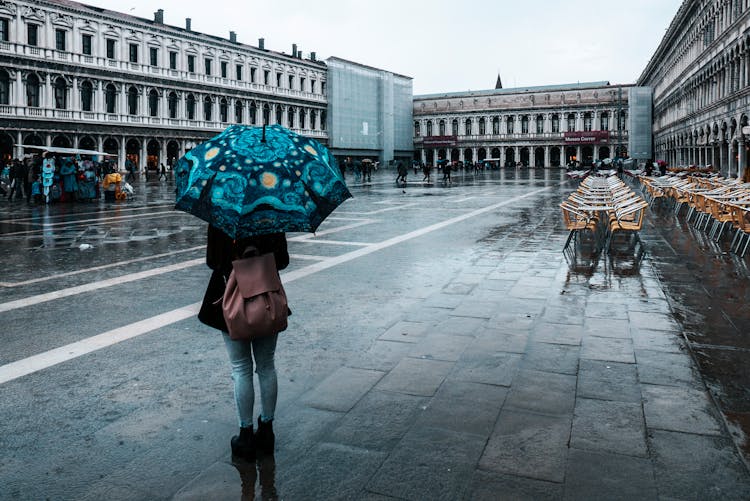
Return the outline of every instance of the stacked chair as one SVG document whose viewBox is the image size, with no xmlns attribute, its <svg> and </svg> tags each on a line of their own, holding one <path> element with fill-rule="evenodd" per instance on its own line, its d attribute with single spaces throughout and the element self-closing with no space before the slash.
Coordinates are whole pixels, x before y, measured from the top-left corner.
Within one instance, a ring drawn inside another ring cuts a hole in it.
<svg viewBox="0 0 750 501">
<path fill-rule="evenodd" d="M 571 242 L 577 242 L 579 233 L 586 232 L 591 236 L 595 252 L 609 251 L 616 236 L 620 234 L 633 235 L 638 241 L 643 222 L 644 211 L 648 204 L 642 196 L 636 193 L 616 176 L 601 177 L 597 176 L 588 176 L 580 184 L 576 191 L 560 204 L 565 225 L 570 232 L 562 252 L 575 254 L 574 247 L 570 247 Z"/>
<path fill-rule="evenodd" d="M 731 251 L 741 256 L 745 255 L 750 245 L 750 183 L 743 183 L 736 179 L 730 179 L 719 176 L 708 177 L 693 175 L 668 175 L 660 177 L 639 176 L 644 194 L 651 204 L 660 198 L 655 194 L 660 191 L 663 197 L 673 203 L 675 215 L 679 215 L 683 207 L 688 207 L 686 221 L 693 224 L 696 228 L 705 232 L 712 239 L 719 242 L 728 228 L 735 232 L 730 245 Z"/>
</svg>

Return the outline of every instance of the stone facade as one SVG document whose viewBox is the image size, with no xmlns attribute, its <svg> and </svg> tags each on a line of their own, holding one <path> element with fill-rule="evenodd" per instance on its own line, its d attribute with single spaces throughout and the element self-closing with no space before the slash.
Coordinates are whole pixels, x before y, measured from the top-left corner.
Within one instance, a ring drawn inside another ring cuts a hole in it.
<svg viewBox="0 0 750 501">
<path fill-rule="evenodd" d="M 656 157 L 667 161 L 672 165 L 712 165 L 719 168 L 724 176 L 738 176 L 748 180 L 748 108 L 750 101 L 750 0 L 685 0 L 676 14 L 659 46 L 638 80 L 639 85 L 652 87 L 654 91 L 654 118 L 653 129 Z"/>
<path fill-rule="evenodd" d="M 293 46 L 291 55 L 265 50 L 261 38 L 257 47 L 238 43 L 232 31 L 228 39 L 192 32 L 188 18 L 185 29 L 163 24 L 163 11 L 157 11 L 152 21 L 65 0 L 32 1 L 0 0 L 0 135 L 0 151 L 5 158 L 22 156 L 22 145 L 74 147 L 115 153 L 122 167 L 127 156 L 142 169 L 168 164 L 199 142 L 235 123 L 251 124 L 278 123 L 326 144 L 327 140 L 326 65 L 311 54 L 307 59 Z"/>
<path fill-rule="evenodd" d="M 610 85 L 607 81 L 564 85 L 489 90 L 415 96 L 413 109 L 415 160 L 429 164 L 436 164 L 445 160 L 466 163 L 488 160 L 500 165 L 509 165 L 521 162 L 527 166 L 541 167 L 567 165 L 572 159 L 588 164 L 596 160 L 627 155 L 628 133 L 628 85 Z"/>
</svg>

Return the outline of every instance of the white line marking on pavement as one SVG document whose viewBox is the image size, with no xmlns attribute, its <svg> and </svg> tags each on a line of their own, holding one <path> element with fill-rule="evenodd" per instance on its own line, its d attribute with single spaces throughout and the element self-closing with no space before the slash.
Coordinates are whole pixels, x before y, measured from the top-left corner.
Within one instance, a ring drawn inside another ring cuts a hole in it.
<svg viewBox="0 0 750 501">
<path fill-rule="evenodd" d="M 205 245 L 202 245 L 171 252 L 164 253 L 123 261 L 108 264 L 69 272 L 46 276 L 34 279 L 18 282 L 0 282 L 0 286 L 5 287 L 16 287 L 56 279 L 63 277 L 69 276 L 116 267 L 143 261 L 146 261 L 162 257 L 174 255 L 202 249 L 205 249 Z"/>
<path fill-rule="evenodd" d="M 345 225 L 334 227 L 326 230 L 310 233 L 288 238 L 289 241 L 295 241 L 295 242 L 312 240 L 322 236 L 339 232 L 373 223 L 376 220 L 364 219 L 357 222 Z"/>
<path fill-rule="evenodd" d="M 175 204 L 156 204 L 152 205 L 148 205 L 137 207 L 127 208 L 118 206 L 116 209 L 117 213 L 137 211 L 150 211 L 159 208 L 165 208 L 169 207 L 173 208 Z M 80 212 L 76 212 L 74 216 L 99 215 L 108 216 L 110 213 L 105 210 L 95 210 L 97 211 Z M 40 216 L 35 217 L 30 217 L 18 219 L 14 219 L 8 222 L 16 223 L 21 222 L 33 222 L 31 223 L 39 222 Z M 72 213 L 67 213 L 65 214 L 46 214 L 40 217 L 44 219 L 52 219 L 70 217 Z"/>
<path fill-rule="evenodd" d="M 54 349 L 1 366 L 0 367 L 0 384 L 7 382 L 112 345 L 141 335 L 150 332 L 159 328 L 197 315 L 201 303 L 195 303 L 121 327 Z"/>
<path fill-rule="evenodd" d="M 135 281 L 150 277 L 172 272 L 191 267 L 204 263 L 206 258 L 200 258 L 141 272 L 134 273 L 69 288 L 54 291 L 22 299 L 0 303 L 0 313 L 11 310 L 31 306 L 49 301 L 92 291 L 112 286 Z"/>
<path fill-rule="evenodd" d="M 158 315 L 73 343 L 13 362 L 0 366 L 0 384 L 7 382 L 92 352 L 150 332 L 196 315 L 201 303 L 195 303 Z M 291 282 L 406 241 L 413 239 L 484 213 L 492 211 L 520 200 L 549 190 L 552 187 L 545 187 L 492 205 L 481 208 L 381 242 L 292 271 L 282 274 L 282 279 L 286 284 Z"/>
<path fill-rule="evenodd" d="M 304 240 L 304 243 L 317 243 L 333 245 L 354 246 L 358 246 L 363 247 L 368 246 L 373 244 L 370 242 L 366 242 L 344 241 L 332 240 L 314 239 Z"/>
<path fill-rule="evenodd" d="M 107 217 L 104 219 L 98 218 L 68 222 L 52 223 L 43 223 L 39 229 L 19 231 L 15 232 L 3 233 L 1 237 L 34 234 L 42 232 L 46 229 L 57 226 L 75 227 L 84 224 L 88 226 L 103 225 L 110 225 L 118 221 L 132 219 L 145 219 L 162 218 L 166 215 L 181 214 L 186 216 L 186 213 L 178 211 L 164 211 L 147 214 L 141 214 Z"/>
<path fill-rule="evenodd" d="M 309 260 L 319 261 L 323 261 L 330 258 L 330 256 L 321 256 L 302 254 L 290 254 L 290 258 L 292 259 Z"/>
</svg>

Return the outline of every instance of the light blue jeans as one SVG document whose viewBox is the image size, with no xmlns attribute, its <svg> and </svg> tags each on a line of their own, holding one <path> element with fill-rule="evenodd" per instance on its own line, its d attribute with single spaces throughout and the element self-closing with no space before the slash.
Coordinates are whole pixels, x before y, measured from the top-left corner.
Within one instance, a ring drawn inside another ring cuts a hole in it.
<svg viewBox="0 0 750 501">
<path fill-rule="evenodd" d="M 261 400 L 261 417 L 264 422 L 273 419 L 277 400 L 278 386 L 274 358 L 278 335 L 269 336 L 250 340 L 235 341 L 231 339 L 227 333 L 223 333 L 224 339 L 232 368 L 232 377 L 234 384 L 234 394 L 238 412 L 240 427 L 253 427 L 253 413 L 255 396 L 253 380 L 253 358 L 255 362 L 255 371 L 258 375 Z"/>
</svg>

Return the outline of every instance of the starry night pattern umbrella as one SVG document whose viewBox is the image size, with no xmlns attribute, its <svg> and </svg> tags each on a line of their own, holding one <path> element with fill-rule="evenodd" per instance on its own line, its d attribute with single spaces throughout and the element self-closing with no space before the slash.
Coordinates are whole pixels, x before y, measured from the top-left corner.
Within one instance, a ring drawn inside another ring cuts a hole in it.
<svg viewBox="0 0 750 501">
<path fill-rule="evenodd" d="M 190 213 L 208 222 L 233 238 L 280 232 L 314 232 L 323 220 L 339 205 L 351 196 L 332 155 L 317 141 L 301 136 L 279 125 L 260 127 L 233 125 L 218 135 L 199 145 L 184 155 L 175 165 L 176 195 L 176 209 Z"/>
</svg>

